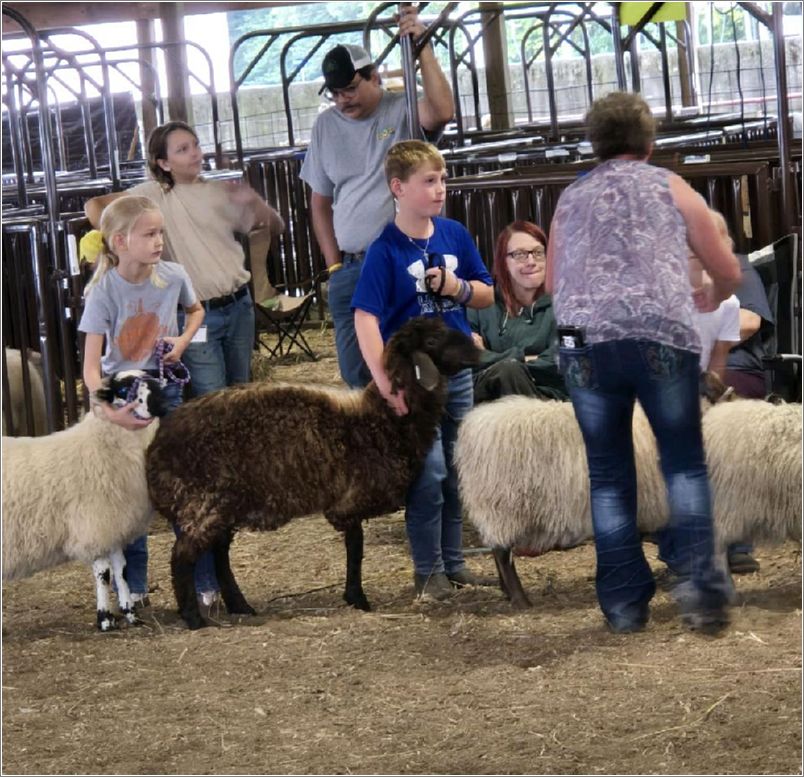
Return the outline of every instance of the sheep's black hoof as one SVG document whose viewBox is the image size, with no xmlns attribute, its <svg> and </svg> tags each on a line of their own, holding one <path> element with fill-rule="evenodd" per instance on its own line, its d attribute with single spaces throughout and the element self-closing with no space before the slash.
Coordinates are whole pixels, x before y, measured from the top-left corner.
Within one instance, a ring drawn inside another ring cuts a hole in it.
<svg viewBox="0 0 804 777">
<path fill-rule="evenodd" d="M 211 625 L 198 613 L 180 613 L 180 615 L 187 625 L 189 630 L 197 630 Z"/>
<path fill-rule="evenodd" d="M 248 615 L 256 615 L 257 613 L 255 609 L 245 601 L 241 604 L 237 604 L 232 607 L 227 607 L 229 614 Z"/>
<path fill-rule="evenodd" d="M 371 606 L 365 595 L 362 592 L 356 595 L 344 594 L 344 598 L 347 603 L 357 609 L 365 611 L 371 611 Z"/>
<path fill-rule="evenodd" d="M 118 623 L 114 615 L 110 612 L 106 610 L 99 610 L 97 613 L 97 628 L 102 632 L 107 632 L 119 629 Z"/>
<path fill-rule="evenodd" d="M 532 608 L 532 604 L 527 597 L 523 596 L 511 596 L 510 601 L 512 608 L 518 610 L 524 610 Z"/>
<path fill-rule="evenodd" d="M 121 610 L 121 613 L 124 617 L 129 626 L 140 626 L 144 625 L 144 621 L 139 618 L 133 610 Z"/>
</svg>

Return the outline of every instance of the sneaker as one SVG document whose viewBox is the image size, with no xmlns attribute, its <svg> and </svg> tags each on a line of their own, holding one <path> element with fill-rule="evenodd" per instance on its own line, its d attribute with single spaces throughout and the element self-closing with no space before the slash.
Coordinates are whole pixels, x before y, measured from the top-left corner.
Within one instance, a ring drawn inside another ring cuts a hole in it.
<svg viewBox="0 0 804 777">
<path fill-rule="evenodd" d="M 462 568 L 452 573 L 448 573 L 447 577 L 451 584 L 457 588 L 469 586 L 485 586 L 496 587 L 499 583 L 497 578 L 481 576 L 474 573 L 466 567 Z"/>
<path fill-rule="evenodd" d="M 729 555 L 728 562 L 731 573 L 736 574 L 748 574 L 757 572 L 760 568 L 760 564 L 750 553 L 742 552 L 737 552 Z"/>
<path fill-rule="evenodd" d="M 140 593 L 132 593 L 131 596 L 134 612 L 145 608 L 150 607 L 150 600 L 148 594 Z"/>
<path fill-rule="evenodd" d="M 715 608 L 688 612 L 682 614 L 682 622 L 685 627 L 692 631 L 696 631 L 706 635 L 713 636 L 718 634 L 729 625 L 729 617 L 727 611 L 723 608 Z"/>
<path fill-rule="evenodd" d="M 632 604 L 616 606 L 612 606 L 608 613 L 604 613 L 604 617 L 609 630 L 614 633 L 623 634 L 639 632 L 645 630 L 649 617 L 649 612 L 648 603 L 643 604 Z"/>
<path fill-rule="evenodd" d="M 440 601 L 449 598 L 452 594 L 452 588 L 446 575 L 442 572 L 425 575 L 414 574 L 414 585 L 417 599 L 424 599 L 428 598 Z"/>
<path fill-rule="evenodd" d="M 218 591 L 203 591 L 197 593 L 197 599 L 200 613 L 202 617 L 215 623 L 219 623 L 219 619 L 221 615 L 222 600 Z"/>
<path fill-rule="evenodd" d="M 218 591 L 204 591 L 196 593 L 199 605 L 208 608 L 215 604 L 219 601 L 220 596 Z"/>
<path fill-rule="evenodd" d="M 620 620 L 611 620 L 607 619 L 606 623 L 609 629 L 613 633 L 620 634 L 635 633 L 645 630 L 646 626 L 646 620 L 641 620 L 629 621 L 624 619 Z"/>
</svg>

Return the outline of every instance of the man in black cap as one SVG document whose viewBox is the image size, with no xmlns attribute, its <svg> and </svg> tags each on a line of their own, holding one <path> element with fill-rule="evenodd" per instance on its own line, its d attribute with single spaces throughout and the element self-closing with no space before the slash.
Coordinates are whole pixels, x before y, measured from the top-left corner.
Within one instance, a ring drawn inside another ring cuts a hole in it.
<svg viewBox="0 0 804 777">
<path fill-rule="evenodd" d="M 388 92 L 382 88 L 378 72 L 368 53 L 359 46 L 347 44 L 334 47 L 325 56 L 321 66 L 325 81 L 322 91 L 334 105 L 316 119 L 300 176 L 312 187 L 311 213 L 314 232 L 330 273 L 329 306 L 333 319 L 340 373 L 350 387 L 362 387 L 370 381 L 370 375 L 363 361 L 356 339 L 351 301 L 366 248 L 394 216 L 393 200 L 385 178 L 383 163 L 388 149 L 397 141 L 409 139 L 405 94 Z M 452 92 L 431 47 L 426 46 L 419 57 L 423 94 L 418 103 L 420 126 L 428 132 L 438 132 L 454 115 Z M 400 18 L 400 36 L 412 34 L 414 41 L 426 30 L 413 7 L 402 7 Z"/>
</svg>

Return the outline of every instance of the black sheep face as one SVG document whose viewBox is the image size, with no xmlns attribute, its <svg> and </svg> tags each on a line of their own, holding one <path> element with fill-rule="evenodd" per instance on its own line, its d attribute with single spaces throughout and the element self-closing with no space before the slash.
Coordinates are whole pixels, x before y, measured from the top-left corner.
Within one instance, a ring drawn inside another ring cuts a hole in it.
<svg viewBox="0 0 804 777">
<path fill-rule="evenodd" d="M 104 378 L 104 386 L 96 391 L 97 398 L 119 408 L 131 402 L 136 402 L 133 412 L 136 417 L 145 420 L 155 417 L 162 417 L 167 414 L 168 406 L 158 379 L 141 370 L 128 370 L 116 373 L 110 377 Z"/>
<path fill-rule="evenodd" d="M 470 338 L 463 333 L 446 325 L 439 317 L 420 317 L 408 321 L 393 338 L 401 353 L 411 355 L 417 351 L 427 354 L 440 373 L 450 376 L 455 374 L 462 369 L 475 366 L 479 360 L 479 351 Z"/>
</svg>

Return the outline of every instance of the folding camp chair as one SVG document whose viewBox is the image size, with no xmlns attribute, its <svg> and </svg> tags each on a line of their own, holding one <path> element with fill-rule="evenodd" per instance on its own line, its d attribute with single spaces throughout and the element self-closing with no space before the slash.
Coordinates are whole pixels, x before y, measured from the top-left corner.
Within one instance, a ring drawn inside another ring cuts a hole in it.
<svg viewBox="0 0 804 777">
<path fill-rule="evenodd" d="M 264 229 L 250 233 L 245 247 L 252 278 L 255 303 L 255 348 L 262 348 L 268 352 L 270 359 L 287 355 L 295 345 L 314 361 L 318 359 L 303 334 L 303 328 L 321 284 L 326 278 L 325 272 L 313 279 L 310 291 L 298 296 L 282 293 L 283 286 L 272 282 L 269 262 L 272 260 L 270 235 Z M 271 344 L 263 339 L 265 335 L 276 336 L 276 342 Z"/>
<path fill-rule="evenodd" d="M 316 294 L 312 291 L 303 296 L 293 297 L 282 293 L 255 304 L 256 344 L 267 351 L 271 358 L 280 357 L 290 352 L 295 345 L 316 362 L 317 357 L 305 339 L 302 329 Z M 276 343 L 271 345 L 262 340 L 265 334 L 277 335 Z"/>
<path fill-rule="evenodd" d="M 766 291 L 771 312 L 774 317 L 775 325 L 762 341 L 766 356 L 762 359 L 768 375 L 768 390 L 780 395 L 788 401 L 801 402 L 802 361 L 800 333 L 801 325 L 801 276 L 798 235 L 791 234 L 777 240 L 772 244 L 749 255 L 749 260 L 760 276 Z"/>
</svg>

